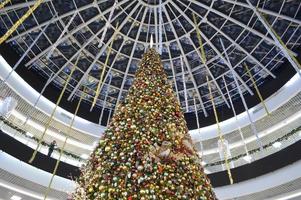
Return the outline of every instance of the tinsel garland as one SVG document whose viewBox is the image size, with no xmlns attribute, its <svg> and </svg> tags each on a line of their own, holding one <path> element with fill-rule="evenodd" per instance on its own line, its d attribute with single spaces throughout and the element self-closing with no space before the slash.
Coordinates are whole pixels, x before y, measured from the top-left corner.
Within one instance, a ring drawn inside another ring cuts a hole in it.
<svg viewBox="0 0 301 200">
<path fill-rule="evenodd" d="M 301 131 L 301 126 L 299 126 L 283 136 L 265 145 L 263 145 L 263 149 L 268 149 L 266 148 L 272 147 L 273 144 L 277 142 L 281 142 L 287 140 L 288 140 L 294 135 L 300 131 Z M 10 122 L 1 116 L 0 117 L 0 121 L 4 122 L 5 124 L 19 132 L 26 137 L 32 139 L 37 142 L 39 138 L 27 136 L 25 131 L 14 125 Z M 64 155 L 71 157 L 81 162 L 82 162 L 86 161 L 79 156 L 69 152 L 65 151 L 64 150 Z M 235 156 L 228 159 L 229 162 L 236 161 L 246 156 L 247 154 L 245 153 Z M 209 163 L 205 165 L 205 167 L 209 167 L 221 165 L 225 163 L 225 160 L 221 160 L 213 163 Z M 248 150 L 249 155 L 256 154 L 254 153 L 260 152 L 260 148 L 256 148 L 249 151 Z M 41 145 L 49 147 L 51 145 L 43 141 Z M 57 148 L 55 150 L 59 151 L 61 149 Z"/>
<path fill-rule="evenodd" d="M 1 116 L 0 117 L 0 121 L 1 121 L 5 124 L 11 128 L 12 128 L 20 133 L 24 136 L 35 141 L 36 142 L 40 141 L 39 140 L 39 138 L 35 137 L 36 136 L 31 137 L 27 135 L 26 136 L 26 131 L 22 129 L 17 126 L 16 126 L 11 122 Z M 73 158 L 74 159 L 75 159 L 81 162 L 82 162 L 86 161 L 79 156 L 72 153 L 68 152 L 64 150 L 63 153 L 65 155 Z M 44 141 L 43 141 L 40 143 L 44 146 L 49 148 L 50 146 L 50 144 L 49 144 Z M 59 152 L 60 150 L 60 148 L 55 148 L 54 150 Z"/>
<path fill-rule="evenodd" d="M 266 149 L 270 147 L 275 143 L 277 142 L 281 142 L 287 140 L 291 137 L 297 133 L 301 130 L 301 126 L 298 127 L 294 129 L 290 132 L 279 138 L 273 141 L 268 143 L 268 144 L 263 145 L 263 149 Z M 209 167 L 221 165 L 225 163 L 225 160 L 221 160 L 213 163 L 209 163 L 205 165 L 205 167 Z M 248 154 L 244 153 L 237 156 L 232 157 L 228 159 L 229 162 L 234 161 L 236 161 L 240 159 L 241 158 L 245 157 Z M 248 150 L 249 155 L 256 154 L 254 153 L 260 152 L 260 148 L 255 148 L 257 149 L 253 149 L 249 151 Z"/>
</svg>

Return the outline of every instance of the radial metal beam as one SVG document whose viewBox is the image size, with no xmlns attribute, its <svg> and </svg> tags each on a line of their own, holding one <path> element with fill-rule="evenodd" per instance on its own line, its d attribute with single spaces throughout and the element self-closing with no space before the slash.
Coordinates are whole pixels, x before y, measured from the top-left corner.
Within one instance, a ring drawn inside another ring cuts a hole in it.
<svg viewBox="0 0 301 200">
<path fill-rule="evenodd" d="M 145 44 L 146 42 L 145 46 L 148 45 L 148 40 L 150 32 L 150 24 L 152 12 L 151 13 L 152 9 L 149 9 L 149 13 L 148 24 L 147 23 L 148 27 L 148 30 L 146 34 L 147 34 Z"/>
<path fill-rule="evenodd" d="M 100 76 L 95 93 L 95 94 L 90 111 L 92 111 L 97 101 L 101 90 L 100 91 L 101 86 L 103 83 L 103 77 L 105 73 L 109 60 L 113 46 L 114 41 L 117 34 L 117 32 L 114 32 L 113 37 L 112 35 L 113 39 L 111 43 L 108 48 L 108 51 L 105 53 L 107 54 L 106 57 L 105 62 L 103 66 L 102 72 L 101 72 Z M 118 26 L 118 22 L 117 25 L 115 26 Z"/>
<path fill-rule="evenodd" d="M 173 63 L 171 53 L 169 47 L 168 48 L 169 44 L 166 48 L 168 52 L 169 57 L 170 59 L 169 58 L 170 67 L 172 71 L 172 77 L 174 84 L 176 94 L 179 104 L 180 102 L 179 94 L 178 90 L 176 78 L 175 67 Z M 163 31 L 164 29 L 165 40 L 168 41 L 166 30 L 164 27 Z"/>
<path fill-rule="evenodd" d="M 22 37 L 27 34 L 31 32 L 35 31 L 48 24 L 48 23 L 52 23 L 69 16 L 74 14 L 75 11 L 76 13 L 76 10 L 71 10 L 73 11 L 70 11 L 54 18 L 51 18 L 51 19 L 32 27 L 21 33 L 15 36 L 14 36 L 7 40 L 7 42 L 10 42 L 17 39 L 18 38 Z M 94 5 L 89 4 L 79 8 L 77 11 L 79 12 L 80 12 L 93 6 Z"/>
<path fill-rule="evenodd" d="M 132 60 L 134 54 L 138 39 L 141 33 L 142 23 L 140 23 L 139 26 L 137 34 L 135 40 L 128 63 L 127 64 L 126 70 L 124 74 L 124 75 L 120 89 L 117 99 L 116 106 L 118 106 L 121 99 L 122 94 L 123 90 L 126 80 L 127 76 Z M 143 17 L 141 18 L 145 19 L 148 9 L 149 10 L 151 9 L 146 7 L 144 11 Z M 138 13 L 137 18 L 139 15 Z"/>
<path fill-rule="evenodd" d="M 212 24 L 212 23 L 208 21 L 206 22 L 212 26 L 212 27 L 226 38 L 237 48 L 244 53 L 250 58 L 258 65 L 267 73 L 274 78 L 276 78 L 276 76 L 269 70 L 260 62 L 251 54 L 240 45 L 237 43 L 229 36 Z"/>
<path fill-rule="evenodd" d="M 301 25 L 301 20 L 293 18 L 289 16 L 281 14 L 279 12 L 281 12 L 281 9 L 277 14 L 277 12 L 276 12 L 262 8 L 258 8 L 259 11 L 266 14 L 283 19 L 287 20 L 294 23 Z M 253 7 L 248 4 L 243 2 L 230 0 L 222 0 L 228 3 L 234 4 L 234 5 L 243 7 L 247 8 L 252 9 L 252 8 Z"/>
<path fill-rule="evenodd" d="M 194 108 L 195 114 L 197 125 L 198 134 L 200 135 L 201 134 L 200 131 L 199 117 L 197 111 L 198 111 L 196 103 L 196 100 L 194 96 L 193 100 L 194 104 Z M 203 158 L 204 151 L 203 150 L 203 141 L 198 142 L 200 143 L 201 149 L 201 158 Z"/>
<path fill-rule="evenodd" d="M 235 75 L 234 70 L 231 63 L 227 53 L 225 52 L 226 59 L 228 60 L 228 64 L 233 77 L 235 83 L 239 94 L 242 101 L 244 107 L 246 111 L 249 121 L 250 121 L 250 125 L 254 135 L 255 135 L 257 142 L 261 150 L 263 150 L 263 145 L 258 134 L 258 132 L 251 117 L 250 113 L 241 89 L 238 81 Z M 220 42 L 224 51 L 224 45 L 222 40 L 220 38 Z"/>
<path fill-rule="evenodd" d="M 259 12 L 255 6 L 248 0 L 246 0 L 252 10 L 256 15 L 265 28 L 275 41 L 276 45 L 282 52 L 293 67 L 300 76 L 301 76 L 300 67 L 301 69 L 301 67 L 296 58 L 290 54 L 290 53 L 286 46 L 282 41 L 277 34 L 264 18 Z"/>
<path fill-rule="evenodd" d="M 9 38 L 18 28 L 21 24 L 23 24 L 26 19 L 31 16 L 36 9 L 43 3 L 43 0 L 36 0 L 33 6 L 32 6 L 26 11 L 24 15 L 15 22 L 13 24 L 6 32 L 5 34 L 0 37 L 0 44 L 1 44 Z"/>
<path fill-rule="evenodd" d="M 234 115 L 236 123 L 237 128 L 241 138 L 244 148 L 244 149 L 246 153 L 246 155 L 249 155 L 248 150 L 245 139 L 242 132 L 241 128 L 238 122 L 238 119 L 236 111 L 233 103 L 232 98 L 229 91 L 226 81 L 224 76 L 222 77 L 223 79 L 223 83 L 224 81 L 226 91 L 231 105 L 232 111 Z"/>
<path fill-rule="evenodd" d="M 46 56 L 48 60 L 50 57 L 50 56 L 53 52 L 56 47 L 60 44 L 61 40 L 61 39 L 68 30 L 69 27 L 78 13 L 76 12 L 74 12 L 73 16 L 72 16 L 67 24 L 68 25 L 65 25 L 63 30 L 60 35 L 55 42 L 55 43 L 52 44 L 51 47 L 50 51 L 48 51 L 47 56 Z"/>
<path fill-rule="evenodd" d="M 118 56 L 119 53 L 120 55 L 120 52 L 122 49 L 125 43 L 125 41 L 124 39 L 117 53 L 116 54 L 116 55 L 111 65 L 110 67 L 109 65 L 109 69 L 107 73 L 106 72 L 105 80 L 106 80 L 111 72 L 116 61 Z M 102 91 L 103 86 L 104 88 L 104 83 L 103 85 L 102 83 L 100 91 Z M 120 90 L 120 88 L 114 87 L 115 88 L 119 90 Z M 110 87 L 113 87 L 111 84 Z M 115 68 L 114 70 L 116 70 Z"/>
<path fill-rule="evenodd" d="M 158 48 L 159 54 L 162 54 L 162 33 L 163 35 L 162 26 L 163 19 L 162 14 L 162 0 L 159 0 L 159 50 Z"/>
<path fill-rule="evenodd" d="M 105 25 L 105 28 L 102 34 L 102 36 L 99 42 L 98 48 L 99 48 L 101 47 L 106 34 L 109 26 L 110 26 L 110 24 L 112 21 L 113 14 L 115 10 L 117 3 L 117 2 L 116 0 L 112 8 L 111 9 L 108 20 Z M 99 9 L 100 13 L 101 13 L 101 12 Z"/>
<path fill-rule="evenodd" d="M 208 87 L 210 100 L 212 105 L 214 114 L 217 127 L 217 131 L 219 139 L 223 144 L 225 140 L 222 133 L 220 125 L 219 118 L 217 112 L 216 107 L 213 96 L 211 90 L 210 82 L 209 81 L 208 76 L 206 76 L 207 83 Z M 230 166 L 228 160 L 228 152 L 224 149 L 223 153 L 226 167 L 228 175 L 230 182 L 230 184 L 233 184 L 232 174 L 231 173 Z"/>
<path fill-rule="evenodd" d="M 29 7 L 33 5 L 34 5 L 35 1 L 29 1 L 22 3 L 14 4 L 7 6 L 1 8 L 1 5 L 0 7 L 1 11 L 0 15 L 5 13 L 6 12 L 10 10 L 15 10 Z M 10 0 L 6 0 L 3 2 L 1 3 L 12 1 Z M 45 3 L 51 1 L 49 0 L 44 0 Z"/>
<path fill-rule="evenodd" d="M 188 37 L 188 39 L 196 51 L 195 51 L 201 59 L 202 62 L 204 67 L 206 68 L 206 70 L 211 78 L 213 82 L 217 88 L 218 91 L 222 97 L 224 101 L 228 107 L 229 109 L 230 107 L 230 106 L 221 89 L 215 78 L 212 73 L 208 67 L 208 66 L 206 62 L 206 57 L 205 57 L 202 55 L 200 53 L 197 49 L 194 43 L 191 38 L 192 37 Z M 187 33 L 183 26 L 181 25 L 183 24 L 180 24 L 183 29 L 186 33 L 187 35 Z M 196 26 L 195 22 L 193 25 L 192 23 L 192 26 Z M 203 44 L 200 40 L 199 42 L 203 45 Z M 201 48 L 203 49 L 203 46 L 200 47 Z M 198 26 L 195 28 L 198 29 Z M 176 14 L 173 12 L 172 10 L 173 14 Z M 199 32 L 200 33 L 201 33 L 200 29 Z M 201 41 L 201 38 L 199 38 L 200 39 Z M 197 29 L 196 31 L 198 31 Z"/>
<path fill-rule="evenodd" d="M 111 118 L 113 113 L 112 108 L 111 110 L 110 108 L 109 113 L 106 125 L 107 127 L 109 125 L 110 121 Z"/>
<path fill-rule="evenodd" d="M 185 74 L 183 60 L 181 56 L 180 58 L 180 62 L 182 74 L 183 90 L 184 95 L 185 107 L 186 112 L 190 111 L 188 109 L 188 103 L 187 94 L 186 85 Z"/>
<path fill-rule="evenodd" d="M 154 13 L 155 27 L 155 46 L 158 51 L 158 34 L 159 36 L 158 29 L 158 16 L 157 7 L 155 7 L 154 9 L 153 7 Z"/>
<path fill-rule="evenodd" d="M 173 33 L 176 39 L 176 41 L 180 50 L 182 55 L 184 55 L 184 59 L 185 65 L 186 65 L 190 76 L 191 76 L 193 84 L 197 94 L 199 100 L 203 110 L 205 117 L 209 116 L 204 106 L 203 101 L 202 99 L 199 91 L 194 77 L 191 71 L 191 69 L 189 65 L 189 63 L 185 54 L 182 46 L 180 41 L 178 37 L 174 26 L 171 22 L 171 19 L 168 12 L 167 11 L 165 5 L 163 8 L 164 12 L 165 10 L 164 14 L 165 13 L 168 20 L 168 22 L 173 31 Z"/>
<path fill-rule="evenodd" d="M 97 38 L 98 34 L 99 34 L 103 31 L 104 27 L 103 27 L 96 33 L 87 40 L 85 44 L 83 44 L 79 50 L 72 56 L 71 57 L 70 59 L 66 59 L 67 61 L 55 74 L 52 78 L 51 81 L 52 81 L 62 72 L 65 67 L 69 64 L 73 65 L 72 62 L 79 54 L 81 52 L 96 38 Z M 50 45 L 49 47 L 44 50 L 44 51 L 40 53 L 34 58 L 27 63 L 26 62 L 26 66 L 28 66 L 34 62 L 37 59 L 46 53 L 51 47 Z M 64 37 L 63 36 L 62 40 L 66 39 L 68 36 Z M 128 7 L 134 3 L 135 2 L 133 2 L 129 4 Z M 117 17 L 118 17 L 120 13 L 116 16 Z M 104 12 L 103 14 L 105 14 Z M 109 12 L 109 9 L 108 10 Z"/>
<path fill-rule="evenodd" d="M 19 65 L 32 49 L 33 46 L 37 44 L 36 43 L 40 38 L 42 34 L 44 34 L 46 29 L 48 28 L 49 24 L 45 26 L 41 31 L 36 38 L 27 49 L 23 54 L 19 60 L 14 65 L 14 66 L 9 73 L 3 80 L 1 84 L 6 82 L 7 80 L 16 69 Z"/>
<path fill-rule="evenodd" d="M 169 59 L 171 69 L 172 71 L 172 75 L 173 73 L 172 78 L 174 83 L 176 95 L 179 102 L 180 104 L 180 100 L 179 93 L 176 80 L 175 67 L 172 61 L 171 53 L 169 48 L 167 48 L 167 50 L 169 55 L 170 61 Z"/>
<path fill-rule="evenodd" d="M 209 21 L 208 20 L 204 20 L 204 22 L 208 24 L 213 28 L 219 33 L 223 35 L 225 37 L 236 47 L 241 51 L 243 52 L 249 57 L 264 70 L 270 75 L 274 78 L 276 78 L 276 76 L 270 71 L 260 62 L 252 55 L 240 45 L 230 37 L 222 31 Z M 193 26 L 194 24 L 192 20 L 184 13 L 183 15 L 186 20 Z M 176 9 L 180 9 L 176 4 L 172 4 L 174 5 Z M 203 17 L 198 14 L 198 13 L 194 13 L 196 14 L 200 17 Z M 205 35 L 200 32 L 202 36 L 203 38 L 204 36 Z M 189 8 L 187 9 L 191 10 L 192 12 L 194 11 Z M 199 25 L 200 24 L 196 25 L 199 26 Z M 190 38 L 189 38 L 190 40 L 192 39 Z M 194 45 L 193 42 L 192 44 Z"/>
<path fill-rule="evenodd" d="M 201 32 L 200 31 L 202 38 L 206 39 L 205 40 L 220 58 L 226 63 L 227 63 L 227 61 L 222 55 L 220 51 L 219 53 L 219 51 L 206 36 L 207 35 L 205 35 Z M 251 95 L 253 95 L 254 94 L 247 84 L 243 81 L 241 77 L 234 71 L 235 74 L 239 80 L 241 82 Z M 188 19 L 187 15 L 183 15 L 188 22 L 193 25 L 193 24 L 189 18 Z M 228 64 L 227 66 L 229 66 Z"/>
<path fill-rule="evenodd" d="M 109 82 L 107 88 L 107 92 L 106 92 L 103 105 L 101 109 L 99 120 L 99 125 L 101 125 L 101 122 L 103 117 L 103 113 L 106 106 L 107 100 L 108 95 L 110 87 L 112 80 L 112 75 L 110 75 L 109 78 Z"/>
<path fill-rule="evenodd" d="M 223 13 L 202 3 L 195 0 L 190 0 L 195 4 L 220 16 L 234 23 L 251 32 L 259 37 L 264 39 L 269 42 L 275 45 L 276 45 L 275 41 L 272 39 L 268 37 L 264 34 L 246 25 L 238 20 L 234 19 L 234 18 Z M 295 52 L 291 52 L 296 56 L 297 54 Z"/>
<path fill-rule="evenodd" d="M 88 68 L 80 79 L 75 87 L 72 91 L 68 98 L 69 101 L 75 93 L 77 89 L 78 89 L 82 82 L 88 75 L 95 64 L 98 61 L 102 54 L 111 42 L 112 42 L 113 38 L 112 36 L 107 42 L 108 43 L 104 44 L 96 56 L 94 60 L 90 66 Z M 120 32 L 120 31 L 127 22 L 128 20 L 131 16 L 136 10 L 140 4 L 136 4 L 135 6 L 127 16 L 122 22 L 119 27 L 114 31 L 116 32 Z"/>
<path fill-rule="evenodd" d="M 108 67 L 109 69 L 105 76 L 105 79 L 103 80 L 106 80 L 111 72 L 116 61 L 118 57 L 118 56 L 120 53 L 125 43 L 125 40 L 123 40 L 119 49 L 116 54 L 116 56 L 115 56 L 111 65 L 111 66 Z M 114 86 L 110 85 L 110 87 L 113 87 L 119 90 L 121 89 Z M 100 91 L 102 91 L 103 86 L 104 88 L 104 83 L 103 85 L 102 83 Z M 128 31 L 128 35 L 130 32 L 131 31 Z M 114 70 L 119 71 L 119 70 L 114 69 Z M 120 71 L 120 73 L 124 73 L 122 72 Z M 132 30 L 132 25 L 131 28 Z"/>
<path fill-rule="evenodd" d="M 63 14 L 59 16 L 52 18 L 51 19 L 32 27 L 21 33 L 8 39 L 7 42 L 10 42 L 31 32 L 35 31 L 48 24 L 48 23 L 52 23 L 69 16 L 71 16 L 76 12 L 80 13 L 81 12 L 92 7 L 93 7 L 97 6 L 98 8 L 97 4 L 95 4 L 91 3 L 70 11 Z M 110 8 L 108 8 L 94 17 L 93 17 L 86 22 L 80 25 L 71 33 L 69 34 L 72 34 L 76 32 L 85 26 L 89 24 L 102 17 L 109 12 L 110 12 Z M 116 5 L 119 6 L 120 6 L 129 1 L 127 0 L 122 0 Z M 130 4 L 132 4 L 131 2 Z"/>
<path fill-rule="evenodd" d="M 28 1 L 21 3 L 17 3 L 7 6 L 3 7 L 5 8 L 2 8 L 2 10 L 0 6 L 1 11 L 0 15 L 4 13 L 4 12 L 8 12 L 8 11 L 21 9 L 32 6 L 35 2 L 36 1 L 30 1 L 26 0 Z M 97 3 L 102 3 L 110 0 L 98 0 Z M 52 1 L 50 0 L 44 0 L 45 3 L 50 2 Z M 7 2 L 12 1 L 10 0 L 4 0 Z"/>
<path fill-rule="evenodd" d="M 69 32 L 62 38 L 61 37 L 61 41 L 63 41 L 70 37 L 75 33 L 84 27 L 87 26 L 95 20 L 99 18 L 104 17 L 105 14 L 109 13 L 110 9 L 106 9 L 102 14 L 101 12 L 93 18 L 93 20 L 91 19 L 84 23 L 80 25 L 76 28 L 73 30 Z M 101 29 L 97 31 L 94 35 L 90 37 L 86 43 L 82 46 L 81 47 L 76 54 L 73 55 L 70 60 L 74 59 L 80 51 L 81 51 L 95 39 L 104 29 L 104 27 L 101 28 Z M 26 64 L 26 66 L 28 66 L 34 62 L 36 60 L 42 56 L 48 51 L 51 49 L 51 45 L 45 49 L 37 55 Z M 133 4 L 135 2 L 133 2 L 126 6 L 126 8 L 127 8 Z M 120 15 L 123 13 L 121 12 L 116 15 L 115 19 Z M 65 64 L 68 64 L 68 60 L 67 58 L 67 63 Z M 122 1 L 125 2 L 126 0 Z M 60 20 L 59 18 L 58 20 Z"/>
</svg>

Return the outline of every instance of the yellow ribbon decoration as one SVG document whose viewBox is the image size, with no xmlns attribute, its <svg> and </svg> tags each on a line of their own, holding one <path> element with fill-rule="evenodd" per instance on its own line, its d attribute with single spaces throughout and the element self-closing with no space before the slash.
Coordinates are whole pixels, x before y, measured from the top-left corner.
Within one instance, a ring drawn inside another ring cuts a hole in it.
<svg viewBox="0 0 301 200">
<path fill-rule="evenodd" d="M 284 49 L 285 47 L 285 49 L 289 55 L 297 65 L 299 68 L 300 69 L 301 69 L 301 65 L 297 59 L 296 59 L 294 55 L 292 55 L 291 50 L 288 49 L 285 44 L 282 40 L 281 38 L 272 27 L 268 22 L 264 14 L 261 13 L 258 9 L 259 8 L 256 8 L 257 12 L 262 16 L 262 18 L 265 22 L 269 28 L 273 33 L 276 37 L 279 42 Z"/>
<path fill-rule="evenodd" d="M 98 84 L 95 95 L 93 101 L 91 108 L 91 110 L 93 109 L 97 101 L 98 97 L 100 93 L 101 83 L 102 85 L 104 75 L 105 73 L 106 67 L 108 63 L 110 54 L 111 54 L 111 52 L 114 40 L 117 33 L 115 32 L 113 36 L 113 39 L 109 47 L 107 55 L 103 68 Z M 118 23 L 117 22 L 116 28 L 118 27 Z"/>
<path fill-rule="evenodd" d="M 218 134 L 219 138 L 220 139 L 222 143 L 224 143 L 224 139 L 222 134 L 217 113 L 213 97 L 211 90 L 211 88 L 209 82 L 208 76 L 206 76 L 207 84 L 208 86 L 210 99 L 212 104 L 215 118 L 218 130 Z M 233 180 L 231 172 L 230 167 L 228 160 L 228 155 L 226 151 L 224 151 L 225 163 L 227 170 L 228 175 L 230 183 L 231 184 L 233 184 Z"/>
<path fill-rule="evenodd" d="M 48 128 L 49 128 L 54 116 L 56 110 L 61 100 L 69 82 L 76 68 L 76 66 L 78 62 L 80 55 L 79 55 L 74 66 L 73 67 L 68 77 L 62 90 L 54 108 L 51 113 L 50 117 L 47 122 L 44 130 L 41 137 L 40 138 L 37 146 L 29 161 L 29 163 L 32 163 L 35 158 L 35 157 L 37 153 L 38 149 L 40 146 Z"/>
<path fill-rule="evenodd" d="M 12 27 L 0 38 L 0 45 L 6 40 L 7 40 L 8 37 L 13 34 L 13 32 L 17 30 L 17 29 L 31 14 L 42 4 L 43 0 L 37 0 L 33 6 L 28 9 L 28 10 L 20 19 L 16 21 Z M 4 1 L 3 3 L 5 3 Z"/>
<path fill-rule="evenodd" d="M 204 65 L 207 61 L 206 60 L 206 58 L 205 51 L 203 47 L 203 43 L 201 37 L 200 30 L 198 26 L 196 16 L 194 12 L 193 14 L 193 18 L 197 34 L 197 39 L 198 37 L 199 44 L 201 51 L 201 59 Z"/>
<path fill-rule="evenodd" d="M 247 65 L 246 64 L 245 62 L 244 65 L 248 75 L 250 78 L 258 96 L 267 114 L 267 115 L 271 115 L 270 114 L 265 103 L 263 98 L 260 92 L 254 79 Z"/>
<path fill-rule="evenodd" d="M 6 4 L 9 4 L 7 3 L 11 2 L 11 0 L 3 0 L 5 1 L 1 2 L 0 7 L 0 9 L 4 8 Z"/>
<path fill-rule="evenodd" d="M 63 144 L 62 149 L 61 147 L 60 152 L 58 160 L 56 162 L 55 168 L 54 168 L 51 179 L 49 183 L 46 191 L 44 195 L 44 200 L 46 200 L 47 197 L 49 193 L 53 180 L 58 168 L 59 164 L 61 160 L 62 155 L 67 142 L 67 139 L 70 137 L 69 134 L 71 130 L 75 120 L 75 118 L 77 114 L 81 103 L 84 96 L 84 89 L 83 91 L 80 98 L 75 111 L 74 115 L 70 124 L 68 128 L 66 133 L 66 137 Z"/>
</svg>

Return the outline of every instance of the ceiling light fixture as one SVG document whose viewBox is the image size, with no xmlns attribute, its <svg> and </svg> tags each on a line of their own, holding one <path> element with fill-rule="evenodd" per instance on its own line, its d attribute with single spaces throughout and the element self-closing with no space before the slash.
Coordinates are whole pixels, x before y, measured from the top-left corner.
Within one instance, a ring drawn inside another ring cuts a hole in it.
<svg viewBox="0 0 301 200">
<path fill-rule="evenodd" d="M 271 145 L 275 148 L 280 148 L 282 144 L 281 142 L 276 142 Z"/>
<path fill-rule="evenodd" d="M 250 155 L 247 155 L 243 157 L 244 160 L 249 163 L 251 162 L 252 158 Z"/>
<path fill-rule="evenodd" d="M 28 132 L 26 132 L 26 136 L 31 137 L 35 136 L 31 133 L 29 132 Z"/>
</svg>

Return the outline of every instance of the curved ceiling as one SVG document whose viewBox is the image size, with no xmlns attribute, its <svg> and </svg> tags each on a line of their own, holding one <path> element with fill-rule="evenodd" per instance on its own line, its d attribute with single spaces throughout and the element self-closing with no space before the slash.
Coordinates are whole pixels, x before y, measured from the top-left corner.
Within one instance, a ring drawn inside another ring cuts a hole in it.
<svg viewBox="0 0 301 200">
<path fill-rule="evenodd" d="M 116 104 L 124 98 L 133 81 L 135 72 L 143 53 L 147 49 L 152 38 L 157 49 L 162 51 L 161 55 L 164 68 L 182 106 L 184 112 L 194 111 L 194 99 L 196 99 L 197 110 L 206 114 L 211 108 L 206 76 L 209 77 L 213 95 L 217 106 L 229 105 L 229 98 L 238 98 L 239 94 L 231 70 L 232 66 L 242 91 L 246 95 L 255 93 L 254 86 L 243 64 L 249 67 L 257 85 L 264 85 L 271 76 L 277 80 L 275 71 L 279 68 L 291 67 L 282 65 L 285 61 L 285 56 L 255 14 L 246 0 L 191 0 L 120 0 L 116 1 L 102 0 L 95 1 L 87 0 L 60 0 L 56 1 L 44 0 L 32 16 L 21 25 L 7 42 L 21 55 L 25 55 L 23 62 L 31 70 L 52 81 L 59 89 L 63 87 L 74 65 L 76 68 L 67 87 L 68 97 L 80 96 L 82 92 L 86 93 L 85 100 L 91 103 L 97 97 L 96 105 L 109 110 L 114 110 Z M 293 54 L 300 47 L 301 23 L 300 1 L 296 0 L 267 1 L 263 0 L 249 0 L 251 4 L 258 7 L 259 11 L 263 14 Z M 15 0 L 11 4 L 1 10 L 0 19 L 1 32 L 5 32 L 35 1 L 23 1 Z M 204 66 L 201 60 L 201 50 L 196 26 L 200 31 L 207 62 Z M 95 94 L 99 86 L 100 95 Z"/>
</svg>

